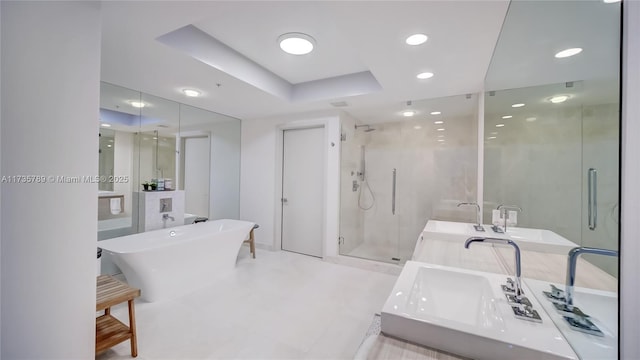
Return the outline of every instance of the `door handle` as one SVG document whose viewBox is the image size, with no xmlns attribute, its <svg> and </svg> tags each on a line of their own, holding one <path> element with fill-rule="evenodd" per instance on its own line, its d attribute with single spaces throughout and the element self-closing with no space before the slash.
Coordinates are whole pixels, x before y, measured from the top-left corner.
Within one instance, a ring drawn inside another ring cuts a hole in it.
<svg viewBox="0 0 640 360">
<path fill-rule="evenodd" d="M 392 173 L 392 214 L 395 215 L 396 201 L 396 172 L 397 174 L 396 168 L 393 168 Z"/>
<path fill-rule="evenodd" d="M 588 173 L 588 225 L 590 230 L 595 230 L 597 226 L 597 171 L 593 168 L 589 168 Z"/>
<path fill-rule="evenodd" d="M 282 204 L 286 204 L 288 203 L 288 199 L 286 198 L 281 198 L 281 200 Z"/>
</svg>

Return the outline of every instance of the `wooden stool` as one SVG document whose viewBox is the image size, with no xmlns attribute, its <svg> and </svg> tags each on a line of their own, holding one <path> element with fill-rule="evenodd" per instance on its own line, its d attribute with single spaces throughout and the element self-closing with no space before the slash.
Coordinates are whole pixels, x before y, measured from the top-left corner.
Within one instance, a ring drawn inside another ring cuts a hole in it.
<svg viewBox="0 0 640 360">
<path fill-rule="evenodd" d="M 250 254 L 251 252 L 253 258 L 255 259 L 255 247 L 254 230 L 260 227 L 259 226 L 258 224 L 255 224 L 249 234 L 249 239 L 245 240 L 244 243 L 248 243 L 250 248 Z"/>
<path fill-rule="evenodd" d="M 104 314 L 96 318 L 96 337 L 95 352 L 98 354 L 126 340 L 130 340 L 132 357 L 137 357 L 137 340 L 135 320 L 134 299 L 140 296 L 140 290 L 132 287 L 108 275 L 99 275 L 97 279 L 96 311 L 104 310 Z M 111 307 L 128 300 L 129 320 L 129 326 L 127 326 L 111 315 L 110 311 Z"/>
</svg>

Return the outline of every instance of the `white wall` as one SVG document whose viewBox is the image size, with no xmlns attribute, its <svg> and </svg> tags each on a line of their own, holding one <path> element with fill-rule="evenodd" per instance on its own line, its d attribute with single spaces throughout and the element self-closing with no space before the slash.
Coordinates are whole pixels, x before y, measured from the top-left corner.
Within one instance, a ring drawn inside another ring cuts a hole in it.
<svg viewBox="0 0 640 360">
<path fill-rule="evenodd" d="M 621 241 L 620 252 L 621 256 L 620 295 L 620 359 L 640 359 L 640 344 L 637 340 L 640 329 L 640 312 L 638 308 L 640 301 L 640 290 L 638 279 L 640 272 L 640 263 L 638 259 L 640 252 L 640 222 L 638 218 L 640 211 L 640 163 L 637 158 L 640 153 L 640 99 L 640 2 L 634 1 L 624 1 L 623 33 L 623 58 L 622 129 L 622 162 L 621 201 Z"/>
<path fill-rule="evenodd" d="M 264 119 L 242 120 L 242 127 L 240 206 L 240 218 L 256 222 L 260 227 L 256 232 L 256 242 L 268 248 L 279 248 L 279 198 L 281 191 L 281 160 L 282 148 L 282 130 L 286 128 L 305 127 L 321 124 L 325 126 L 326 139 L 325 190 L 326 195 L 325 204 L 325 239 L 324 256 L 335 256 L 338 252 L 339 197 L 340 187 L 340 120 L 337 112 L 329 112 Z"/>
<path fill-rule="evenodd" d="M 100 5 L 96 2 L 15 2 L 1 1 L 1 19 L 2 135 L 2 175 L 63 175 L 72 176 L 97 175 L 98 123 L 100 59 Z M 2 293 L 1 349 L 2 357 L 13 359 L 40 359 L 44 358 L 89 359 L 94 358 L 97 201 L 97 184 L 12 184 L 2 183 L 2 222 L 1 279 Z"/>
</svg>

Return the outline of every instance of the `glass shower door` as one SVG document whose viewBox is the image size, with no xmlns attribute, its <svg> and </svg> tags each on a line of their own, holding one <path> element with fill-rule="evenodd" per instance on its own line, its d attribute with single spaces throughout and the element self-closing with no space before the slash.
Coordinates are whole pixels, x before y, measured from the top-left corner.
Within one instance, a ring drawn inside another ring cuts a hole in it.
<svg viewBox="0 0 640 360">
<path fill-rule="evenodd" d="M 344 140 L 342 144 L 341 199 L 340 244 L 340 254 L 350 256 L 383 262 L 396 263 L 400 260 L 398 256 L 398 239 L 399 217 L 397 213 L 397 167 L 394 155 L 396 144 L 385 140 L 392 135 L 380 126 L 343 126 Z"/>
<path fill-rule="evenodd" d="M 619 209 L 618 205 L 619 189 L 619 108 L 616 95 L 610 102 L 596 105 L 598 106 L 583 106 L 582 167 L 583 190 L 582 213 L 582 246 L 618 250 Z M 598 256 L 584 256 L 591 262 L 617 278 L 618 266 L 617 258 Z M 612 94 L 617 94 L 617 90 L 613 89 Z"/>
</svg>

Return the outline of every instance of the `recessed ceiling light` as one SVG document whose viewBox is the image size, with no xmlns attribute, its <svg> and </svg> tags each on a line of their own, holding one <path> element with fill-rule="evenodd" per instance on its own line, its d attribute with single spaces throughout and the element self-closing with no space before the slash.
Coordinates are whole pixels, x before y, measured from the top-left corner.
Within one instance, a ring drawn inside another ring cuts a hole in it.
<svg viewBox="0 0 640 360">
<path fill-rule="evenodd" d="M 503 127 L 506 125 L 502 124 L 496 124 L 496 127 Z"/>
<path fill-rule="evenodd" d="M 525 104 L 523 103 L 517 103 L 512 105 L 513 108 L 517 108 L 525 106 Z"/>
<path fill-rule="evenodd" d="M 111 127 L 111 125 L 106 123 L 101 124 L 102 127 Z"/>
<path fill-rule="evenodd" d="M 184 89 L 182 90 L 185 95 L 189 97 L 198 97 L 200 94 L 200 92 L 196 90 L 190 89 Z"/>
<path fill-rule="evenodd" d="M 440 142 L 444 142 L 446 140 L 444 139 L 439 139 L 436 141 Z"/>
<path fill-rule="evenodd" d="M 110 148 L 113 146 L 110 144 L 109 144 L 106 146 Z"/>
<path fill-rule="evenodd" d="M 413 46 L 422 44 L 426 42 L 428 38 L 427 35 L 423 34 L 413 34 L 406 39 L 406 43 L 409 45 L 413 45 Z"/>
<path fill-rule="evenodd" d="M 487 138 L 489 140 L 496 139 L 496 137 L 495 136 L 492 136 Z"/>
<path fill-rule="evenodd" d="M 528 122 L 532 122 L 537 120 L 537 118 L 535 117 L 530 117 L 526 118 L 526 121 Z"/>
<path fill-rule="evenodd" d="M 414 129 L 418 130 L 422 128 L 420 125 L 416 125 L 415 127 L 414 125 Z"/>
<path fill-rule="evenodd" d="M 443 128 L 438 128 L 437 131 L 445 131 L 445 129 Z"/>
<path fill-rule="evenodd" d="M 444 138 L 446 136 L 442 135 L 439 135 L 436 137 L 440 138 Z"/>
<path fill-rule="evenodd" d="M 413 111 L 405 111 L 401 114 L 406 117 L 411 117 L 415 115 L 415 112 Z"/>
<path fill-rule="evenodd" d="M 443 121 L 435 121 L 434 124 L 443 124 Z"/>
<path fill-rule="evenodd" d="M 502 119 L 509 119 L 513 117 L 514 116 L 508 115 L 504 115 L 506 116 L 502 116 Z"/>
<path fill-rule="evenodd" d="M 489 134 L 493 135 L 497 135 L 499 133 L 497 132 L 492 132 Z"/>
<path fill-rule="evenodd" d="M 616 3 L 622 1 L 620 0 L 603 0 L 604 3 Z"/>
<path fill-rule="evenodd" d="M 284 52 L 294 55 L 302 55 L 310 53 L 314 48 L 315 44 L 315 40 L 311 36 L 301 33 L 287 33 L 280 36 L 278 40 L 280 47 Z"/>
<path fill-rule="evenodd" d="M 558 58 L 564 58 L 568 57 L 573 56 L 580 53 L 584 49 L 580 48 L 570 48 L 561 51 L 555 54 L 555 57 Z"/>
<path fill-rule="evenodd" d="M 550 102 L 555 103 L 561 103 L 565 101 L 569 98 L 569 96 L 563 95 L 559 96 L 555 96 L 549 99 Z"/>
<path fill-rule="evenodd" d="M 442 113 L 439 111 L 434 111 L 429 114 L 433 115 L 439 115 Z"/>
<path fill-rule="evenodd" d="M 143 108 L 145 107 L 145 103 L 138 101 L 130 101 L 131 106 L 132 106 L 136 108 Z"/>
<path fill-rule="evenodd" d="M 430 72 L 425 72 L 418 74 L 416 77 L 419 79 L 428 79 L 434 76 L 434 74 Z"/>
<path fill-rule="evenodd" d="M 154 140 L 155 140 L 159 139 L 156 137 L 151 138 Z"/>
</svg>

